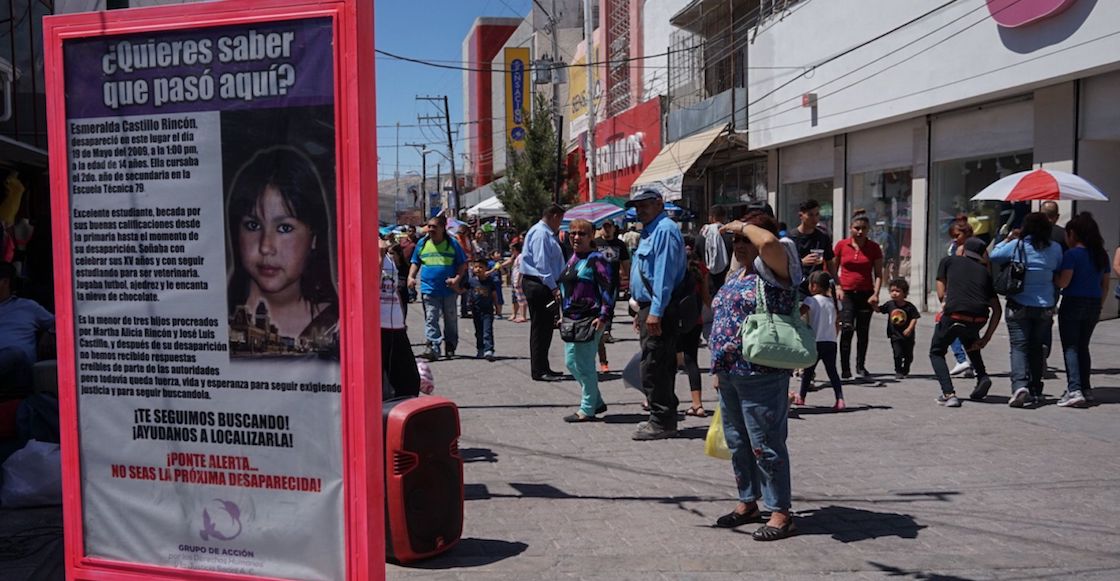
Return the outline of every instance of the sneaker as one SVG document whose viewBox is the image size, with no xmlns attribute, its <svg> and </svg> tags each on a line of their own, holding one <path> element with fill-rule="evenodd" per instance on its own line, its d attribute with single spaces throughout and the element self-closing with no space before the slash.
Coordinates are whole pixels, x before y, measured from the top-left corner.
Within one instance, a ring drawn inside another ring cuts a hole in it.
<svg viewBox="0 0 1120 581">
<path fill-rule="evenodd" d="M 446 359 L 454 359 L 456 355 L 454 350 L 450 349 L 449 348 L 446 352 Z"/>
<path fill-rule="evenodd" d="M 896 372 L 894 375 L 895 380 L 901 380 L 905 378 L 905 374 L 904 374 L 900 372 Z"/>
<path fill-rule="evenodd" d="M 960 377 L 965 378 L 973 378 L 975 377 L 975 373 L 973 369 L 969 368 L 960 375 Z"/>
<path fill-rule="evenodd" d="M 1028 389 L 1021 387 L 1014 391 L 1008 405 L 1015 408 L 1021 408 L 1030 403 L 1033 398 L 1030 394 Z"/>
<path fill-rule="evenodd" d="M 837 399 L 832 409 L 835 411 L 844 411 L 846 408 L 846 404 L 843 398 Z"/>
<path fill-rule="evenodd" d="M 677 431 L 675 427 L 671 428 L 662 428 L 648 422 L 643 425 L 632 435 L 632 439 L 638 441 L 647 441 L 671 438 L 677 435 Z"/>
<path fill-rule="evenodd" d="M 975 387 L 969 396 L 969 399 L 973 401 L 983 401 L 987 395 L 989 390 L 992 385 L 992 381 L 989 377 L 985 376 L 978 379 Z"/>
<path fill-rule="evenodd" d="M 848 380 L 852 378 L 852 374 L 850 370 L 843 370 L 841 374 L 841 379 L 844 380 Z"/>
<path fill-rule="evenodd" d="M 1066 392 L 1056 404 L 1060 407 L 1085 407 L 1087 403 L 1086 399 L 1081 391 L 1079 391 Z"/>
<path fill-rule="evenodd" d="M 603 335 L 603 339 L 604 343 L 610 344 L 615 342 L 615 339 L 614 339 L 612 334 L 608 332 Z"/>
<path fill-rule="evenodd" d="M 420 354 L 420 357 L 425 359 L 429 361 L 434 361 L 440 359 L 440 351 L 436 350 L 430 348 Z"/>
<path fill-rule="evenodd" d="M 944 393 L 937 397 L 937 402 L 944 407 L 961 407 L 961 402 L 954 392 L 946 394 Z"/>
<path fill-rule="evenodd" d="M 484 358 L 488 361 L 493 362 L 495 359 L 495 353 L 492 351 L 486 351 L 483 355 Z"/>
<path fill-rule="evenodd" d="M 599 372 L 602 373 L 608 373 L 609 371 L 609 365 L 607 362 L 603 362 L 599 364 Z"/>
<path fill-rule="evenodd" d="M 965 361 L 958 364 L 950 370 L 950 376 L 956 376 L 961 375 L 967 371 L 971 371 L 972 367 L 970 361 Z"/>
<path fill-rule="evenodd" d="M 857 370 L 857 375 L 861 378 L 859 379 L 868 380 L 872 379 L 872 375 L 866 368 L 860 367 Z"/>
</svg>

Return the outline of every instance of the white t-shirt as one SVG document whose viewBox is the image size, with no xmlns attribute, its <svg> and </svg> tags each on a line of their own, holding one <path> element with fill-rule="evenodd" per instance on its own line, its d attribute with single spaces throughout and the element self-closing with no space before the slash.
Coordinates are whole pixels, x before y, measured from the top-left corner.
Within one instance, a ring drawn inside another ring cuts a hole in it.
<svg viewBox="0 0 1120 581">
<path fill-rule="evenodd" d="M 813 295 L 803 299 L 803 304 L 809 307 L 809 323 L 815 334 L 817 342 L 837 342 L 836 326 L 837 316 L 837 311 L 832 297 L 821 295 Z"/>
<path fill-rule="evenodd" d="M 405 320 L 398 288 L 398 268 L 391 256 L 386 255 L 381 260 L 380 309 L 380 327 L 386 329 L 405 329 Z"/>
</svg>

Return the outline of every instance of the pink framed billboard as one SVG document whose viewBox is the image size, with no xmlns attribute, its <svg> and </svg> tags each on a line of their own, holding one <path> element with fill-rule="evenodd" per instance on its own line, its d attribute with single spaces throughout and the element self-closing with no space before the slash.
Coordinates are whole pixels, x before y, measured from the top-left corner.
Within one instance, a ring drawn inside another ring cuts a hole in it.
<svg viewBox="0 0 1120 581">
<path fill-rule="evenodd" d="M 63 435 L 64 510 L 67 576 L 76 579 L 383 579 L 384 540 L 380 413 L 378 266 L 375 243 L 376 213 L 372 1 L 235 0 L 49 17 L 44 25 L 59 349 L 59 380 Z"/>
</svg>

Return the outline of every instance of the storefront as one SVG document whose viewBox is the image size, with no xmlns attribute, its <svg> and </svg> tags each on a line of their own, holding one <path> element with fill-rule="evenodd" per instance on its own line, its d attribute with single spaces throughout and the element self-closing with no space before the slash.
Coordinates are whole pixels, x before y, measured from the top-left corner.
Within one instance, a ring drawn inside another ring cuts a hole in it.
<svg viewBox="0 0 1120 581">
<path fill-rule="evenodd" d="M 989 242 L 1002 239 L 1010 229 L 1018 226 L 1024 216 L 1032 210 L 1028 203 L 972 202 L 971 198 L 985 187 L 1005 176 L 1031 169 L 1033 165 L 1035 103 L 1033 99 L 1022 98 L 1008 103 L 998 103 L 935 116 L 930 121 L 930 183 L 929 204 L 926 221 L 928 235 L 926 281 L 927 293 L 934 289 L 937 266 L 947 251 L 949 243 L 948 227 L 955 218 L 966 217 L 975 235 Z"/>
<path fill-rule="evenodd" d="M 835 170 L 833 138 L 829 137 L 806 143 L 793 145 L 782 149 L 779 155 L 779 174 L 780 184 L 778 206 L 776 210 L 778 220 L 784 222 L 790 227 L 798 223 L 798 213 L 800 205 L 807 200 L 814 199 L 820 203 L 821 218 L 820 225 L 836 239 L 841 238 L 833 230 L 834 209 L 833 196 Z"/>
<path fill-rule="evenodd" d="M 595 133 L 597 174 L 596 175 L 596 199 L 614 196 L 628 197 L 635 181 L 657 156 L 661 148 L 661 105 L 659 99 L 653 99 L 597 124 Z M 569 154 L 569 166 L 574 162 L 579 170 L 579 200 L 590 201 L 587 176 L 589 168 L 582 145 Z"/>
</svg>

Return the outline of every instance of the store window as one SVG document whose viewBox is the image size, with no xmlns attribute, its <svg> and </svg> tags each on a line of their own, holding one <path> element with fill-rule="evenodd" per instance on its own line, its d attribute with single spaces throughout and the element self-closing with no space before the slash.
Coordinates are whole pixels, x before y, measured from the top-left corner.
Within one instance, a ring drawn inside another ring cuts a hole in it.
<svg viewBox="0 0 1120 581">
<path fill-rule="evenodd" d="M 959 216 L 966 216 L 976 235 L 988 243 L 1001 239 L 1009 230 L 1019 226 L 1023 218 L 1030 210 L 1029 203 L 1010 203 L 994 201 L 971 202 L 970 198 L 1002 177 L 1032 169 L 1033 157 L 1030 150 L 988 157 L 942 161 L 933 164 L 931 205 L 929 216 L 929 240 L 927 263 L 927 289 L 935 288 L 937 266 L 947 253 L 950 242 L 948 228 L 952 221 Z"/>
<path fill-rule="evenodd" d="M 735 206 L 767 199 L 767 161 L 764 157 L 731 166 L 722 167 L 710 170 L 710 186 L 713 193 L 711 203 L 715 205 Z"/>
<path fill-rule="evenodd" d="M 881 246 L 884 256 L 884 264 L 888 278 L 901 277 L 909 279 L 911 271 L 911 196 L 912 192 L 911 169 L 880 170 L 850 175 L 850 184 L 852 213 L 860 209 L 865 210 L 870 218 L 871 226 L 870 238 Z"/>
<path fill-rule="evenodd" d="M 810 199 L 815 199 L 820 205 L 821 218 L 819 226 L 831 235 L 834 241 L 843 238 L 833 231 L 833 179 L 826 179 L 787 184 L 782 186 L 778 212 L 778 220 L 786 223 L 790 229 L 799 223 L 798 211 L 801 203 Z"/>
</svg>

